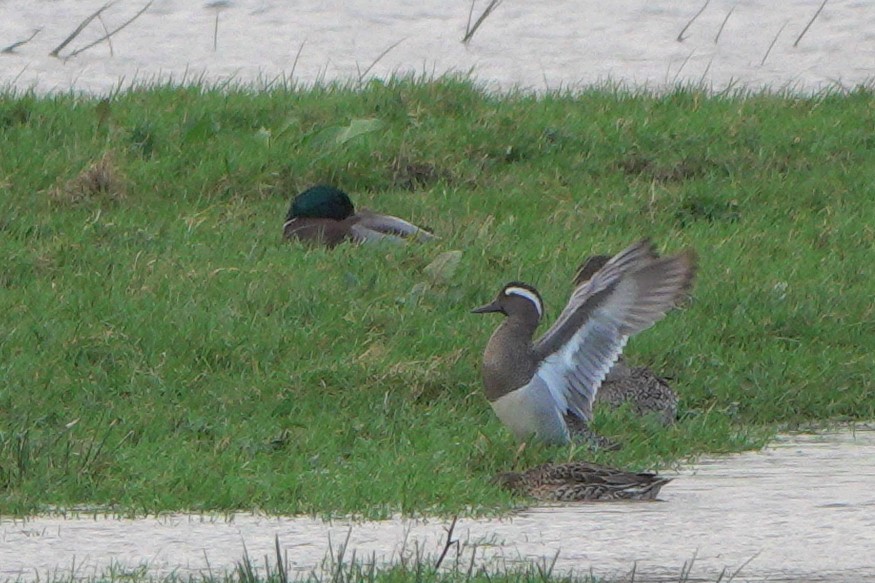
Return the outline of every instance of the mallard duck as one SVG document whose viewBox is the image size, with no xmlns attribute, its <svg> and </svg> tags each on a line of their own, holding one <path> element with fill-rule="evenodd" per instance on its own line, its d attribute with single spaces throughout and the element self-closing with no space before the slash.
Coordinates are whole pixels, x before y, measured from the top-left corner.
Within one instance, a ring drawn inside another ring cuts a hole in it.
<svg viewBox="0 0 875 583">
<path fill-rule="evenodd" d="M 499 312 L 507 317 L 490 338 L 484 353 L 482 371 L 486 396 L 496 414 L 520 442 L 531 438 L 551 444 L 569 443 L 573 427 L 591 422 L 593 402 L 603 380 L 618 358 L 629 337 L 651 326 L 666 315 L 691 288 L 697 259 L 691 250 L 669 257 L 659 257 L 650 241 L 645 239 L 630 246 L 609 260 L 584 279 L 580 277 L 568 303 L 552 326 L 535 342 L 533 336 L 544 314 L 543 300 L 535 288 L 522 282 L 511 282 L 503 286 L 492 303 L 473 309 L 474 313 Z"/>
<path fill-rule="evenodd" d="M 517 493 L 528 495 L 541 500 L 560 501 L 654 500 L 661 488 L 672 480 L 652 473 L 633 473 L 591 463 L 579 461 L 560 464 L 544 464 L 523 472 L 509 472 L 498 474 L 494 479 L 500 486 Z"/>
<path fill-rule="evenodd" d="M 283 229 L 283 237 L 333 247 L 344 241 L 352 241 L 356 243 L 383 241 L 403 242 L 405 237 L 420 241 L 426 241 L 436 238 L 433 234 L 397 217 L 375 213 L 366 209 L 360 209 L 357 213 L 348 194 L 332 186 L 318 185 L 306 190 L 295 197 L 287 214 Z"/>
</svg>

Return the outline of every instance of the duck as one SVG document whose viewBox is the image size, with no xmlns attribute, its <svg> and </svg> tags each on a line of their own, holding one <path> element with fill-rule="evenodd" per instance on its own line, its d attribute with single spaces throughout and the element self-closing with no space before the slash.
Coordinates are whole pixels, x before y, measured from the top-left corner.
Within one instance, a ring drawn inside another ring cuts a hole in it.
<svg viewBox="0 0 875 583">
<path fill-rule="evenodd" d="M 582 276 L 580 268 L 570 300 L 552 325 L 536 340 L 532 339 L 545 313 L 544 301 L 535 287 L 517 280 L 505 284 L 491 303 L 472 309 L 473 314 L 500 313 L 506 317 L 491 336 L 483 353 L 481 371 L 485 396 L 497 416 L 519 442 L 537 441 L 550 445 L 567 445 L 580 428 L 591 422 L 594 399 L 604 379 L 619 357 L 629 338 L 658 322 L 687 295 L 694 280 L 697 259 L 694 251 L 689 249 L 672 256 L 660 257 L 651 241 L 646 238 L 636 242 Z"/>
<path fill-rule="evenodd" d="M 628 403 L 634 413 L 640 416 L 654 415 L 663 426 L 670 426 L 677 420 L 679 398 L 669 383 L 669 379 L 662 377 L 646 366 L 630 366 L 621 358 L 609 372 L 598 391 L 595 400 L 595 405 L 615 409 Z"/>
<path fill-rule="evenodd" d="M 406 238 L 422 242 L 436 239 L 435 235 L 400 218 L 363 209 L 356 211 L 348 193 L 329 185 L 315 185 L 296 195 L 292 202 L 283 225 L 283 237 L 288 240 L 296 239 L 308 243 L 318 244 L 331 248 L 345 241 L 351 241 L 355 243 L 370 243 L 378 241 L 389 241 L 402 244 Z"/>
<path fill-rule="evenodd" d="M 638 416 L 654 414 L 661 423 L 666 426 L 673 424 L 677 418 L 678 406 L 678 397 L 666 378 L 659 375 L 646 366 L 629 366 L 621 354 L 617 361 L 607 374 L 596 395 L 595 406 L 603 405 L 614 410 L 627 402 Z M 573 281 L 575 288 L 587 281 L 610 260 L 610 255 L 595 255 L 586 259 L 578 268 Z M 605 439 L 591 432 L 588 436 L 589 441 Z"/>
<path fill-rule="evenodd" d="M 495 476 L 494 481 L 501 487 L 518 494 L 527 495 L 540 500 L 568 502 L 576 501 L 655 500 L 663 486 L 673 480 L 653 473 L 634 473 L 583 461 L 575 461 L 561 464 L 546 463 L 522 472 L 504 472 Z"/>
</svg>

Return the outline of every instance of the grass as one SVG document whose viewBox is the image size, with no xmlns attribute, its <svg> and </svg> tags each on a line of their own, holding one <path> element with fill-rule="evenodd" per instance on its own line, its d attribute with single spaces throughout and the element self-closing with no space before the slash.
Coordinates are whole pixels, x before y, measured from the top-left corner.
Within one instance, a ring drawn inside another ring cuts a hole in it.
<svg viewBox="0 0 875 583">
<path fill-rule="evenodd" d="M 481 395 L 478 357 L 498 319 L 467 313 L 492 298 L 503 283 L 516 278 L 539 286 L 553 318 L 566 300 L 574 268 L 589 253 L 614 252 L 646 233 L 667 253 L 691 246 L 702 256 L 693 303 L 630 342 L 629 358 L 673 378 L 681 399 L 681 421 L 668 430 L 625 413 L 597 413 L 596 428 L 627 446 L 594 458 L 629 468 L 664 466 L 684 457 L 756 447 L 779 427 L 875 417 L 872 249 L 875 243 L 875 95 L 868 89 L 806 97 L 760 94 L 710 96 L 693 88 L 660 95 L 605 88 L 574 94 L 490 94 L 465 79 L 371 81 L 363 87 L 272 88 L 145 87 L 100 98 L 6 92 L 0 97 L 0 435 L 0 514 L 29 513 L 53 506 L 102 505 L 122 512 L 251 509 L 285 513 L 354 514 L 493 512 L 519 503 L 489 483 L 494 472 L 544 461 L 593 457 L 583 449 L 530 447 L 520 453 Z M 441 241 L 427 246 L 309 249 L 280 240 L 281 224 L 291 196 L 317 181 L 332 183 L 351 191 L 356 203 L 403 216 L 440 234 Z M 428 268 L 443 252 L 462 250 L 459 268 L 451 274 Z"/>
<path fill-rule="evenodd" d="M 627 572 L 604 577 L 597 576 L 591 570 L 557 567 L 558 553 L 549 558 L 523 561 L 494 556 L 469 540 L 452 539 L 450 530 L 442 553 L 435 555 L 426 554 L 419 545 L 404 546 L 389 559 L 357 555 L 356 550 L 348 548 L 349 538 L 335 546 L 331 546 L 319 565 L 307 572 L 296 558 L 276 537 L 274 555 L 253 556 L 244 548 L 241 558 L 233 569 L 223 570 L 210 567 L 195 574 L 178 572 L 162 575 L 151 572 L 147 563 L 138 566 L 115 564 L 102 570 L 94 569 L 90 572 L 74 565 L 69 571 L 60 570 L 46 574 L 33 573 L 49 583 L 96 583 L 124 581 L 131 583 L 286 583 L 330 581 L 334 583 L 355 582 L 382 583 L 552 583 L 629 583 L 652 581 L 686 583 L 691 581 L 729 583 L 746 567 L 747 563 L 732 571 L 726 568 L 706 579 L 691 575 L 696 561 L 695 555 L 677 567 L 677 576 L 667 575 L 668 569 L 658 575 L 640 573 L 638 563 L 632 563 Z"/>
</svg>

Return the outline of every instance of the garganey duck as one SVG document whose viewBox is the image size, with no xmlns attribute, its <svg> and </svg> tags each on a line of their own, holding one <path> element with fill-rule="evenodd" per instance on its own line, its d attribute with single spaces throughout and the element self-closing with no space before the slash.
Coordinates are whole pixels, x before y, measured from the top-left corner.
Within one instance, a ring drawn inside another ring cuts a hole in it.
<svg viewBox="0 0 875 583">
<path fill-rule="evenodd" d="M 649 327 L 662 318 L 690 289 L 695 271 L 696 255 L 690 250 L 671 257 L 659 257 L 650 241 L 645 239 L 630 246 L 590 273 L 582 266 L 569 302 L 551 327 L 534 343 L 533 336 L 544 314 L 543 300 L 534 287 L 517 281 L 506 284 L 492 303 L 473 309 L 474 313 L 500 312 L 507 317 L 490 338 L 484 353 L 482 371 L 486 396 L 496 414 L 520 442 L 533 438 L 551 444 L 567 444 L 576 428 L 591 422 L 593 401 L 605 377 L 619 357 L 629 337 Z"/>
<path fill-rule="evenodd" d="M 283 229 L 283 237 L 333 247 L 344 241 L 359 243 L 388 240 L 401 243 L 407 237 L 423 242 L 435 238 L 433 234 L 397 217 L 380 214 L 364 209 L 356 212 L 352 202 L 346 193 L 332 186 L 318 185 L 306 190 L 295 197 L 287 214 Z"/>
</svg>

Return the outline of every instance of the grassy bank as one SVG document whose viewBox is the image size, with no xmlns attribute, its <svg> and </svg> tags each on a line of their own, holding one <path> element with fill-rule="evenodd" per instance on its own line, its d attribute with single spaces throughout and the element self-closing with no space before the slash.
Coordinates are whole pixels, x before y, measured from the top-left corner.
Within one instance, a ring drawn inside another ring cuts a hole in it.
<svg viewBox="0 0 875 583">
<path fill-rule="evenodd" d="M 517 278 L 539 286 L 554 318 L 567 297 L 572 271 L 587 253 L 614 251 L 648 233 L 666 253 L 692 245 L 702 256 L 694 302 L 629 343 L 629 358 L 671 376 L 682 399 L 680 423 L 668 430 L 622 413 L 598 413 L 597 428 L 627 445 L 622 451 L 597 455 L 600 461 L 636 468 L 664 465 L 687 455 L 755 447 L 777 425 L 873 417 L 875 195 L 875 96 L 869 91 L 801 98 L 762 95 L 709 97 L 692 89 L 661 96 L 601 90 L 570 96 L 489 95 L 465 81 L 445 80 L 294 91 L 157 87 L 120 93 L 108 100 L 4 94 L 0 103 L 0 513 L 30 512 L 50 505 L 101 504 L 131 511 L 254 508 L 286 513 L 450 512 L 507 507 L 513 501 L 488 482 L 493 473 L 513 466 L 516 446 L 481 396 L 478 357 L 498 319 L 468 314 L 470 308 L 490 300 L 503 282 Z M 443 238 L 428 246 L 310 249 L 280 241 L 282 219 L 293 194 L 318 181 L 350 190 L 355 202 L 424 224 Z M 584 450 L 529 447 L 518 462 L 593 457 Z M 426 269 L 441 253 L 461 249 L 460 265 L 454 273 Z"/>
</svg>

